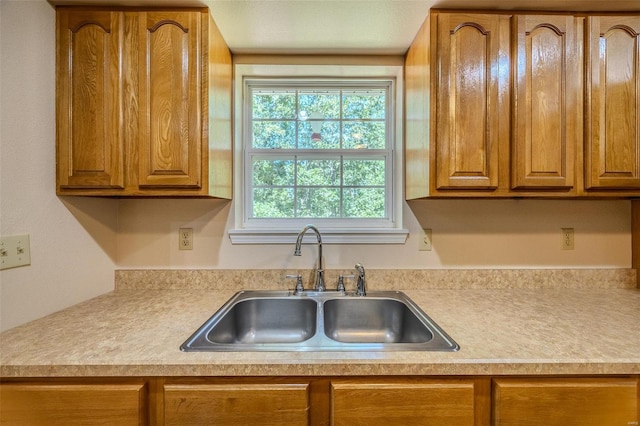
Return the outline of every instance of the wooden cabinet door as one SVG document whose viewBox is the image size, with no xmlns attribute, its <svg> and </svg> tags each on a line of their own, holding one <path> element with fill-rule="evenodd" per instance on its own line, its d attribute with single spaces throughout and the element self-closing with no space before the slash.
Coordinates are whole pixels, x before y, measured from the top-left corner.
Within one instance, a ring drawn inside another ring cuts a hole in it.
<svg viewBox="0 0 640 426">
<path fill-rule="evenodd" d="M 231 425 L 309 425 L 309 406 L 310 396 L 308 383 L 276 384 L 258 384 L 244 383 L 212 384 L 203 383 L 199 384 L 164 384 L 164 425 Z"/>
<path fill-rule="evenodd" d="M 345 380 L 331 382 L 331 424 L 336 426 L 345 425 L 355 426 L 386 425 L 394 426 L 399 425 L 462 426 L 475 424 L 474 384 L 472 380 L 403 382 L 383 381 L 378 382 Z"/>
<path fill-rule="evenodd" d="M 64 193 L 64 189 L 83 188 L 124 188 L 123 131 L 120 124 L 120 100 L 122 85 L 120 69 L 120 61 L 122 54 L 122 13 L 106 11 L 85 11 L 77 12 L 63 9 L 57 13 L 57 110 L 56 114 L 57 138 L 57 188 L 59 193 Z"/>
<path fill-rule="evenodd" d="M 546 379 L 505 379 L 494 379 L 493 394 L 493 417 L 495 426 L 605 426 L 634 425 L 638 424 L 638 387 L 636 379 L 595 378 L 579 379 L 552 378 Z"/>
<path fill-rule="evenodd" d="M 585 189 L 640 189 L 640 16 L 594 16 L 587 18 L 588 50 L 587 82 L 588 86 L 585 155 Z"/>
<path fill-rule="evenodd" d="M 571 16 L 535 15 L 519 15 L 514 18 L 513 40 L 514 88 L 512 99 L 513 110 L 512 171 L 512 189 L 572 189 L 574 185 L 575 151 L 581 138 L 579 124 L 579 96 L 582 90 L 579 41 L 583 39 L 578 36 L 578 19 Z"/>
<path fill-rule="evenodd" d="M 201 11 L 176 11 L 138 12 L 139 109 L 138 150 L 139 171 L 138 181 L 139 187 L 175 187 L 198 188 L 202 186 L 201 166 L 203 145 L 202 122 L 202 82 L 201 67 L 207 65 L 200 62 L 207 56 L 202 54 L 202 44 Z"/>
<path fill-rule="evenodd" d="M 437 56 L 436 71 L 437 85 L 436 89 L 437 103 L 435 145 L 435 170 L 436 189 L 472 189 L 495 190 L 498 186 L 500 168 L 505 167 L 508 174 L 508 152 L 500 152 L 508 145 L 509 101 L 509 16 L 456 13 L 438 13 L 437 18 Z"/>
<path fill-rule="evenodd" d="M 0 411 L 0 423 L 14 425 L 40 425 L 47 426 L 58 425 L 62 426 L 73 425 L 147 425 L 147 394 L 146 385 L 142 383 L 84 384 L 44 383 L 5 384 L 0 385 L 0 399 L 2 407 Z"/>
</svg>

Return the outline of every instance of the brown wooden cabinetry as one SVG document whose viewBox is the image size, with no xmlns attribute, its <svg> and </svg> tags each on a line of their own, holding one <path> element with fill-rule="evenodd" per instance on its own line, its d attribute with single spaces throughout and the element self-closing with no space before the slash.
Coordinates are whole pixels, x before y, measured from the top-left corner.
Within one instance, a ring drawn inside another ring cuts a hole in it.
<svg viewBox="0 0 640 426">
<path fill-rule="evenodd" d="M 581 426 L 600 426 L 633 425 L 638 424 L 639 396 L 637 379 L 609 378 L 566 379 L 549 378 L 543 379 L 532 378 L 520 379 L 501 378 L 493 381 L 493 425 L 498 426 L 566 426 L 570 425 Z"/>
<path fill-rule="evenodd" d="M 231 61 L 228 49 L 206 9 L 157 10 L 116 10 L 69 8 L 58 8 L 57 16 L 57 193 L 63 195 L 145 196 L 206 196 L 231 197 Z"/>
<path fill-rule="evenodd" d="M 468 379 L 430 380 L 426 379 L 414 380 L 409 379 L 393 380 L 340 379 L 331 381 L 331 425 L 440 425 L 444 426 L 455 425 L 459 426 L 481 424 L 488 422 L 488 411 L 483 411 L 481 402 L 483 395 L 480 382 Z"/>
<path fill-rule="evenodd" d="M 463 14 L 442 13 L 434 15 L 433 23 L 436 36 L 435 75 L 435 132 L 432 136 L 435 147 L 435 161 L 434 170 L 436 190 L 465 189 L 496 190 L 499 184 L 499 173 L 501 165 L 500 155 L 508 142 L 508 135 L 504 120 L 508 120 L 508 46 L 508 17 L 499 15 Z"/>
<path fill-rule="evenodd" d="M 576 153 L 582 133 L 580 129 L 581 111 L 579 101 L 582 90 L 580 41 L 582 40 L 578 18 L 571 16 L 537 15 L 518 15 L 513 17 L 513 46 L 514 88 L 512 98 L 512 130 L 511 189 L 515 191 L 553 189 L 575 194 L 575 175 Z"/>
<path fill-rule="evenodd" d="M 147 385 L 142 381 L 124 381 L 96 382 L 88 379 L 85 383 L 73 382 L 50 381 L 19 383 L 3 383 L 0 387 L 0 424 L 23 425 L 69 425 L 73 424 L 92 425 L 148 425 L 148 398 Z"/>
<path fill-rule="evenodd" d="M 568 14 L 474 13 L 432 11 L 409 50 L 405 59 L 406 115 L 406 198 L 443 197 L 543 197 L 640 196 L 640 57 L 640 16 L 572 16 Z"/>
<path fill-rule="evenodd" d="M 166 383 L 163 387 L 164 408 L 163 413 L 163 425 L 203 425 L 207 424 L 226 425 L 308 425 L 310 414 L 310 382 L 289 383 L 288 381 L 269 383 L 244 382 L 239 380 L 235 382 L 217 383 L 213 381 L 197 383 Z"/>
<path fill-rule="evenodd" d="M 591 16 L 587 18 L 587 83 L 588 91 L 586 99 L 585 178 L 585 188 L 589 191 L 640 189 L 640 16 Z"/>
<path fill-rule="evenodd" d="M 0 386 L 0 424 L 59 425 L 77 424 L 160 425 L 210 424 L 237 425 L 401 425 L 552 426 L 559 425 L 600 426 L 635 425 L 640 419 L 640 389 L 638 376 L 616 377 L 427 377 L 344 377 L 188 377 L 36 379 L 4 379 Z"/>
</svg>

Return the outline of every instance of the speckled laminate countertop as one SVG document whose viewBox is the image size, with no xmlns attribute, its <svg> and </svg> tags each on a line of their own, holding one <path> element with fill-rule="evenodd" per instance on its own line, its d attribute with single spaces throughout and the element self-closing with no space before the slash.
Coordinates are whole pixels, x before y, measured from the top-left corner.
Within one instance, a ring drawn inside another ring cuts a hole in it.
<svg viewBox="0 0 640 426">
<path fill-rule="evenodd" d="M 233 294 L 236 290 L 134 290 L 120 289 L 0 334 L 0 377 L 148 376 L 381 375 L 487 375 L 544 374 L 640 374 L 640 290 L 628 288 L 529 289 L 517 288 L 494 289 L 413 289 L 404 291 L 462 347 L 459 352 L 254 352 L 183 353 L 178 347 Z"/>
</svg>

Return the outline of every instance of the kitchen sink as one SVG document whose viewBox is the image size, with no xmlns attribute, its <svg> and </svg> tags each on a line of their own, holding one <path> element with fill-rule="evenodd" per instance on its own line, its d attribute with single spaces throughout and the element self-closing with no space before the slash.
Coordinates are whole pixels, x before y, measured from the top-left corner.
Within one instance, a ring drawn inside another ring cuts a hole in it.
<svg viewBox="0 0 640 426">
<path fill-rule="evenodd" d="M 365 296 L 357 296 L 335 291 L 306 291 L 294 294 L 288 291 L 240 291 L 231 298 L 188 339 L 181 346 L 182 351 L 457 351 L 460 347 L 408 297 L 402 291 L 371 291 Z"/>
<path fill-rule="evenodd" d="M 330 338 L 337 341 L 347 343 L 427 343 L 435 337 L 425 322 L 421 321 L 410 309 L 407 305 L 397 300 L 386 298 L 347 298 L 327 300 L 324 304 L 324 332 Z"/>
<path fill-rule="evenodd" d="M 293 343 L 302 342 L 315 335 L 316 327 L 317 303 L 311 299 L 251 298 L 253 299 L 242 300 L 232 306 L 226 315 L 222 316 L 220 320 L 207 334 L 207 339 L 213 343 L 224 344 L 253 344 L 276 343 Z"/>
</svg>

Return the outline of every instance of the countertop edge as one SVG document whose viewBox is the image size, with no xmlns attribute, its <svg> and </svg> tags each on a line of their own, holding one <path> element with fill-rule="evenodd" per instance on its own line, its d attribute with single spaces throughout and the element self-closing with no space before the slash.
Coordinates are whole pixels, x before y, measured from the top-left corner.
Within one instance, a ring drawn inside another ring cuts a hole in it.
<svg viewBox="0 0 640 426">
<path fill-rule="evenodd" d="M 228 377 L 294 376 L 320 377 L 338 376 L 531 376 L 554 375 L 565 376 L 578 375 L 583 376 L 636 375 L 640 374 L 640 362 L 591 362 L 587 361 L 571 363 L 544 362 L 540 360 L 528 362 L 486 362 L 470 360 L 466 362 L 410 364 L 388 364 L 362 363 L 349 365 L 316 363 L 312 364 L 226 364 L 204 365 L 200 364 L 160 365 L 57 365 L 53 366 L 35 365 L 0 365 L 0 379 L 96 377 L 205 377 L 211 376 Z"/>
</svg>

